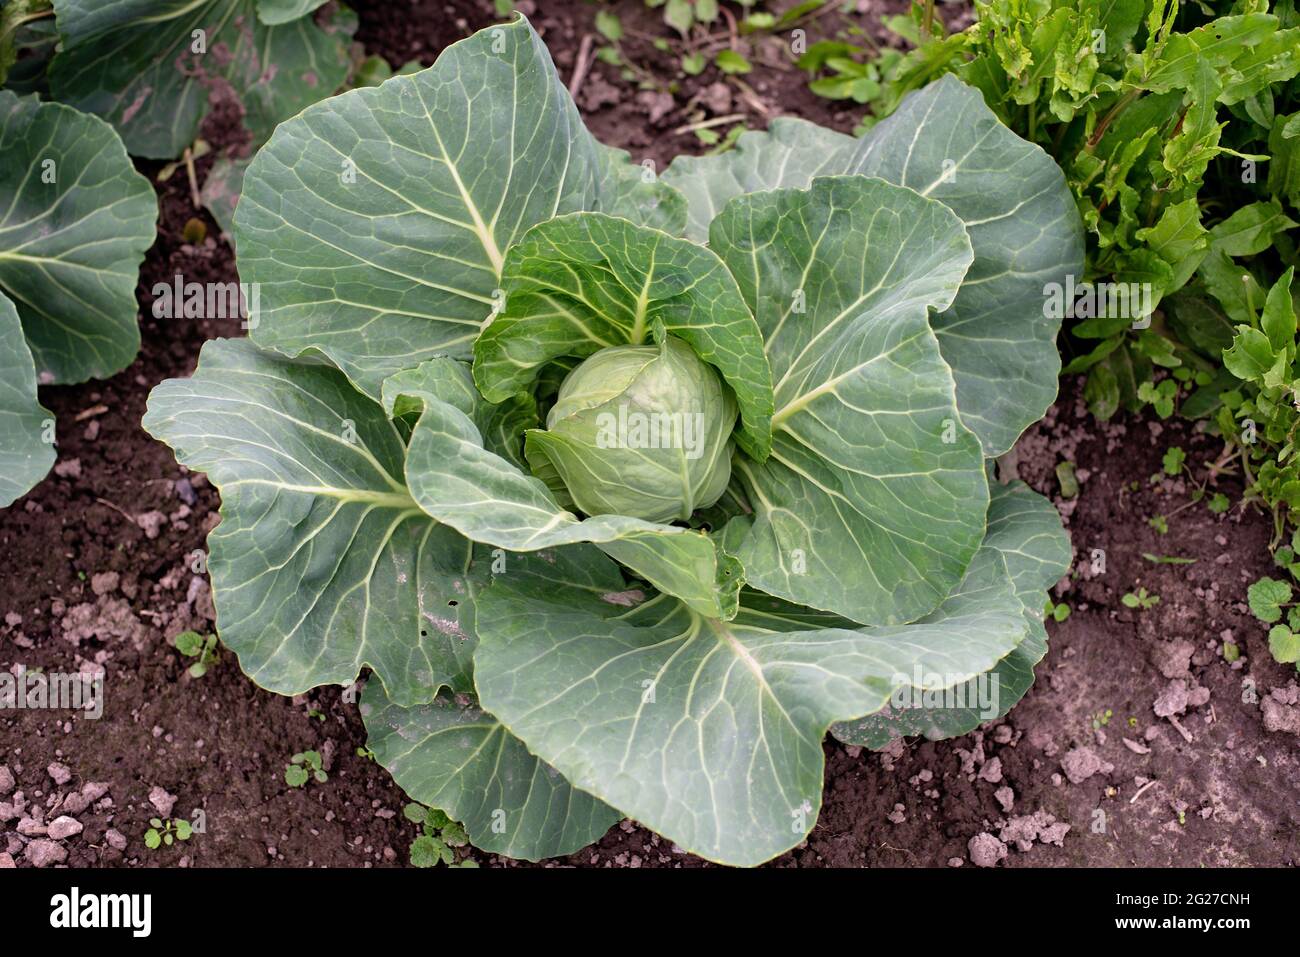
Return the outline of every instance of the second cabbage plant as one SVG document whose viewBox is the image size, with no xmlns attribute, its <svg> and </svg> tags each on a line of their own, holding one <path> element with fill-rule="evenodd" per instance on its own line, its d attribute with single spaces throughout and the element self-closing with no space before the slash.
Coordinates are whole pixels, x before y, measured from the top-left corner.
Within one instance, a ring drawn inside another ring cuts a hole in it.
<svg viewBox="0 0 1300 957">
<path fill-rule="evenodd" d="M 249 339 L 207 343 L 195 375 L 156 388 L 144 424 L 221 489 L 223 521 L 208 539 L 219 634 L 258 684 L 287 695 L 373 673 L 361 701 L 373 753 L 413 798 L 461 820 L 478 848 L 530 860 L 577 851 L 625 815 L 711 861 L 757 865 L 802 842 L 818 818 L 825 736 L 876 747 L 901 734 L 955 735 L 1007 710 L 1028 688 L 1045 649 L 1044 592 L 1068 567 L 1069 546 L 1052 506 L 1023 485 L 994 482 L 990 465 L 1054 400 L 1059 366 L 1044 290 L 1082 269 L 1081 224 L 1058 168 L 994 119 L 977 92 L 948 77 L 922 90 L 860 140 L 787 118 L 714 157 L 677 160 L 661 177 L 590 137 L 533 28 L 521 17 L 449 47 L 431 69 L 322 101 L 281 125 L 250 165 L 235 218 L 240 279 L 259 286 L 261 306 Z"/>
</svg>

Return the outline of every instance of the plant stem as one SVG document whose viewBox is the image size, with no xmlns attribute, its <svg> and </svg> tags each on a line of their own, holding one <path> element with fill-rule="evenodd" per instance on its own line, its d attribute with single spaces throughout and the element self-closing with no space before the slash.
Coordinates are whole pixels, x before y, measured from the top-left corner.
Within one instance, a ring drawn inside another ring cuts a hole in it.
<svg viewBox="0 0 1300 957">
<path fill-rule="evenodd" d="M 1098 125 L 1085 147 L 1085 152 L 1092 153 L 1100 141 L 1109 126 L 1120 113 L 1140 95 L 1141 90 L 1133 89 L 1128 92 L 1115 104 Z"/>
</svg>

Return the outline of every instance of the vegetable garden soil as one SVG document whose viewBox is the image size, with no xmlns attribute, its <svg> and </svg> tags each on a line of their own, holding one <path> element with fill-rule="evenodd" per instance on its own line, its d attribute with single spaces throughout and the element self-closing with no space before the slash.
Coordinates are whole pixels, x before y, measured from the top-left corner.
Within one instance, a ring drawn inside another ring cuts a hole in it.
<svg viewBox="0 0 1300 957">
<path fill-rule="evenodd" d="M 873 754 L 828 741 L 824 809 L 811 838 L 772 866 L 1295 865 L 1300 859 L 1300 696 L 1294 669 L 1272 661 L 1264 632 L 1245 607 L 1246 585 L 1268 571 L 1269 520 L 1254 511 L 1212 515 L 1185 479 L 1157 478 L 1166 447 L 1182 446 L 1200 481 L 1220 446 L 1176 421 L 1128 418 L 1100 429 L 1084 415 L 1075 382 L 1065 382 L 1061 402 L 1019 444 L 1013 467 L 1035 488 L 1054 497 L 1074 541 L 1076 570 L 1055 595 L 1074 609 L 1067 621 L 1049 624 L 1051 647 L 1030 693 L 1005 720 L 946 743 L 914 742 Z M 157 185 L 162 206 L 160 236 L 142 268 L 139 290 L 144 348 L 132 367 L 107 382 L 41 390 L 58 421 L 59 460 L 54 474 L 0 516 L 0 667 L 61 672 L 105 668 L 105 709 L 99 721 L 51 710 L 0 712 L 0 865 L 216 866 L 281 865 L 374 866 L 405 863 L 416 828 L 400 814 L 405 798 L 382 768 L 356 751 L 365 738 L 357 708 L 332 688 L 292 700 L 258 690 L 228 652 L 200 679 L 191 678 L 171 639 L 185 629 L 211 630 L 213 614 L 205 576 L 192 565 L 217 517 L 218 497 L 200 476 L 188 474 L 139 427 L 149 389 L 163 378 L 190 374 L 204 339 L 241 334 L 237 320 L 156 320 L 150 310 L 155 282 L 234 279 L 233 255 L 207 214 L 194 212 L 183 169 Z M 849 131 L 855 114 L 809 94 L 803 76 L 758 50 L 746 93 L 710 70 L 673 95 L 636 92 L 605 64 L 593 63 L 577 97 L 596 136 L 663 165 L 674 153 L 702 148 L 693 133 L 672 132 L 702 115 L 746 114 L 751 127 L 786 112 Z M 397 64 L 413 58 L 429 64 L 443 46 L 492 21 L 491 4 L 395 1 L 359 7 L 358 41 Z M 697 866 L 703 863 L 626 821 L 591 848 L 549 866 Z M 583 35 L 593 32 L 594 4 L 520 4 L 543 33 L 565 78 L 572 75 Z M 614 5 L 628 31 L 623 49 L 644 68 L 671 77 L 674 61 L 652 48 L 661 12 L 626 0 Z M 172 847 L 146 850 L 141 839 L 151 817 L 190 816 L 203 809 L 206 831 Z M 291 753 L 310 748 L 322 752 L 329 781 L 291 788 L 283 777 Z M 231 115 L 218 109 L 203 131 L 216 150 L 239 148 Z M 1054 467 L 1074 461 L 1081 492 L 1062 501 Z M 49 841 L 46 825 L 65 814 L 81 824 L 81 833 Z M 1161 600 L 1149 610 L 1127 608 L 1119 598 L 1141 587 Z M 829 35 L 842 23 L 837 12 L 808 24 L 810 41 Z M 208 239 L 187 245 L 181 231 L 196 214 L 208 227 Z M 463 849 L 485 865 L 528 866 Z M 1155 563 L 1143 555 L 1196 559 L 1194 564 Z M 1240 484 L 1226 476 L 1217 487 L 1236 499 Z M 1241 651 L 1233 664 L 1223 657 L 1225 641 Z M 881 7 L 854 17 L 873 25 Z M 1167 516 L 1164 535 L 1146 519 Z M 140 164 L 155 181 L 160 164 Z M 201 182 L 212 156 L 197 162 Z"/>
</svg>

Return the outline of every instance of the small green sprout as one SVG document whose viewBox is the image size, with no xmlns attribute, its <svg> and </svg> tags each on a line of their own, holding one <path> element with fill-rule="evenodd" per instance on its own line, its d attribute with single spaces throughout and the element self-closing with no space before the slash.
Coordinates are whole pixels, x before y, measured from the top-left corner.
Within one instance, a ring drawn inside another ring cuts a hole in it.
<svg viewBox="0 0 1300 957">
<path fill-rule="evenodd" d="M 1147 523 L 1156 530 L 1158 534 L 1164 535 L 1168 533 L 1169 528 L 1167 518 L 1163 515 L 1155 515 L 1148 519 Z"/>
<path fill-rule="evenodd" d="M 1160 599 L 1158 595 L 1148 593 L 1144 587 L 1140 587 L 1136 593 L 1132 592 L 1125 593 L 1120 600 L 1127 608 L 1149 610 L 1159 603 Z"/>
<path fill-rule="evenodd" d="M 287 766 L 284 775 L 286 783 L 292 787 L 300 787 L 307 783 L 310 777 L 314 777 L 316 781 L 322 783 L 328 780 L 328 774 L 323 770 L 321 755 L 317 751 L 309 750 L 292 755 L 291 764 Z"/>
<path fill-rule="evenodd" d="M 170 846 L 177 840 L 186 842 L 192 836 L 193 829 L 189 821 L 182 818 L 176 818 L 165 820 L 153 817 L 150 821 L 151 827 L 144 833 L 144 843 L 148 849 L 153 850 L 163 845 Z"/>
<path fill-rule="evenodd" d="M 1178 393 L 1178 383 L 1172 379 L 1164 379 L 1160 383 L 1144 382 L 1138 387 L 1137 396 L 1140 401 L 1152 405 L 1161 419 L 1167 419 L 1173 414 Z"/>
<path fill-rule="evenodd" d="M 1055 471 L 1062 498 L 1071 499 L 1078 497 L 1080 491 L 1074 463 L 1067 461 L 1062 461 L 1055 466 Z"/>
<path fill-rule="evenodd" d="M 1071 610 L 1067 603 L 1054 603 L 1050 597 L 1047 598 L 1044 614 L 1046 618 L 1050 618 L 1059 623 L 1064 621 L 1069 617 Z"/>
<path fill-rule="evenodd" d="M 1177 476 L 1183 469 L 1186 458 L 1186 453 L 1181 447 L 1175 446 L 1171 446 L 1165 451 L 1162 461 L 1162 466 L 1166 475 L 1173 476 Z"/>
<path fill-rule="evenodd" d="M 184 656 L 198 659 L 189 666 L 188 671 L 192 678 L 200 678 L 205 675 L 209 667 L 218 661 L 217 640 L 216 635 L 209 635 L 205 638 L 195 631 L 185 631 L 175 637 L 175 647 Z"/>
<path fill-rule="evenodd" d="M 723 73 L 728 75 L 747 74 L 753 69 L 747 58 L 738 52 L 730 49 L 723 49 L 716 56 L 714 62 Z"/>
<path fill-rule="evenodd" d="M 704 54 L 696 52 L 685 55 L 681 58 L 680 65 L 683 72 L 690 76 L 696 76 L 703 72 L 707 65 L 707 59 Z"/>
</svg>

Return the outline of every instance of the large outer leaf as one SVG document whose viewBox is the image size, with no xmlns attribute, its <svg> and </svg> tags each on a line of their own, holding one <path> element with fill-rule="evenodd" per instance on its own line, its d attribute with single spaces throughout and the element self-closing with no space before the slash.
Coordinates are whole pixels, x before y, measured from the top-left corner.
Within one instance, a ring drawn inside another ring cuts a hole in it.
<svg viewBox="0 0 1300 957">
<path fill-rule="evenodd" d="M 275 124 L 337 88 L 346 77 L 348 44 L 355 17 L 338 15 L 328 28 L 320 28 L 310 16 L 272 28 L 257 17 L 258 0 L 58 0 L 55 6 L 63 47 L 50 66 L 50 83 L 54 98 L 105 118 L 119 130 L 131 154 L 155 158 L 175 158 L 196 138 L 213 83 L 228 84 L 246 108 L 245 122 L 257 144 L 269 136 Z M 204 52 L 195 52 L 193 32 L 204 30 Z"/>
<path fill-rule="evenodd" d="M 704 533 L 675 526 L 652 523 L 626 516 L 602 515 L 581 520 L 558 504 L 544 483 L 485 447 L 479 427 L 465 410 L 435 396 L 433 388 L 422 393 L 424 411 L 412 434 L 406 465 L 406 478 L 412 496 L 428 514 L 471 539 L 515 551 L 528 552 L 578 543 L 593 543 L 664 591 L 676 595 L 701 614 L 728 619 L 735 613 L 742 576 L 739 564 Z"/>
<path fill-rule="evenodd" d="M 0 508 L 6 507 L 33 487 L 49 470 L 56 458 L 54 447 L 42 439 L 45 420 L 53 417 L 38 403 L 35 367 L 16 311 L 11 301 L 0 292 Z"/>
<path fill-rule="evenodd" d="M 105 122 L 59 104 L 43 103 L 0 90 L 0 290 L 15 302 L 42 382 L 71 383 L 110 376 L 129 365 L 140 347 L 135 292 L 138 266 L 155 235 L 157 200 L 148 180 L 136 173 L 116 134 Z"/>
<path fill-rule="evenodd" d="M 696 244 L 601 213 L 578 213 L 544 222 L 533 228 L 508 252 L 502 278 L 505 306 L 474 344 L 476 382 L 486 397 L 496 401 L 529 388 L 543 365 L 559 356 L 587 356 L 609 346 L 644 343 L 656 325 L 691 345 L 700 358 L 716 367 L 736 394 L 743 425 L 736 437 L 756 458 L 765 458 L 770 445 L 771 379 L 762 336 L 733 278 L 716 255 Z"/>
<path fill-rule="evenodd" d="M 926 620 L 910 625 L 855 629 L 837 626 L 826 616 L 753 595 L 731 623 L 703 619 L 663 595 L 629 611 L 586 590 L 534 586 L 525 581 L 499 577 L 481 598 L 475 680 L 483 706 L 572 782 L 693 852 L 725 864 L 758 865 L 803 840 L 817 818 L 823 781 L 822 741 L 829 723 L 880 709 L 894 687 L 917 667 L 953 684 L 983 672 L 1023 639 L 1026 625 L 1002 556 L 990 550 L 977 558 L 963 586 Z"/>
<path fill-rule="evenodd" d="M 193 378 L 167 380 L 152 391 L 143 427 L 173 447 L 181 463 L 208 474 L 222 494 L 222 523 L 209 535 L 209 563 L 220 636 L 253 680 L 272 691 L 293 695 L 325 683 L 349 684 L 365 664 L 377 671 L 391 699 L 405 705 L 429 701 L 441 685 L 468 691 L 475 594 L 488 579 L 488 564 L 461 535 L 430 520 L 408 495 L 402 476 L 405 452 L 402 437 L 380 407 L 353 389 L 339 372 L 262 353 L 246 340 L 214 340 L 204 346 Z"/>
<path fill-rule="evenodd" d="M 990 701 L 991 713 L 978 707 L 909 708 L 901 711 L 890 707 L 862 719 L 832 726 L 832 734 L 846 743 L 879 748 L 898 736 L 921 735 L 935 739 L 965 734 L 987 721 L 1003 717 L 1023 697 L 1034 681 L 1034 667 L 1046 654 L 1048 636 L 1042 620 L 1047 590 L 1068 570 L 1071 559 L 1070 541 L 1052 504 L 1019 481 L 1008 485 L 993 484 L 985 546 L 999 551 L 1006 561 L 1028 626 L 1027 637 L 986 676 L 977 677 L 958 691 L 957 701 L 980 702 L 981 681 L 985 692 L 992 690 L 996 697 Z"/>
<path fill-rule="evenodd" d="M 663 180 L 686 196 L 688 208 L 687 238 L 700 243 L 707 242 L 710 223 L 729 200 L 744 193 L 787 187 L 806 188 L 815 176 L 839 174 L 845 171 L 845 161 L 856 142 L 853 138 L 795 117 L 780 117 L 772 120 L 767 131 L 750 131 L 742 134 L 733 149 L 707 157 L 677 156 L 663 173 Z"/>
<path fill-rule="evenodd" d="M 1006 452 L 1028 425 L 1040 418 L 1056 396 L 1059 358 L 1055 342 L 1061 319 L 1045 315 L 1045 285 L 1083 275 L 1083 226 L 1060 168 L 1042 149 L 1019 138 L 996 119 L 977 91 L 948 75 L 906 98 L 898 110 L 860 139 L 844 171 L 876 176 L 912 188 L 950 207 L 967 226 L 975 259 L 952 306 L 932 320 L 944 358 L 953 369 L 963 421 L 978 434 L 988 456 Z"/>
<path fill-rule="evenodd" d="M 541 41 L 523 17 L 510 24 L 488 28 L 445 49 L 432 68 L 320 102 L 280 126 L 249 167 L 235 218 L 241 279 L 260 284 L 260 321 L 252 335 L 257 342 L 288 354 L 316 351 L 326 356 L 367 393 L 377 396 L 383 378 L 438 354 L 466 358 L 493 304 L 506 252 L 533 225 L 562 213 L 606 205 L 619 212 L 628 201 L 626 180 L 610 175 L 611 156 L 589 136 Z M 602 196 L 603 183 L 618 194 Z"/>
<path fill-rule="evenodd" d="M 910 190 L 862 176 L 815 179 L 810 190 L 779 190 L 745 195 L 730 202 L 711 227 L 710 244 L 732 271 L 764 334 L 775 386 L 772 456 L 762 464 L 737 456 L 735 464 L 755 511 L 753 526 L 738 552 L 750 584 L 771 594 L 873 625 L 915 620 L 935 608 L 961 579 L 983 536 L 988 493 L 978 439 L 960 425 L 950 371 L 940 354 L 927 314 L 950 304 L 972 259 L 962 224 L 949 209 Z"/>
<path fill-rule="evenodd" d="M 622 815 L 604 803 L 572 787 L 567 780 L 530 753 L 522 742 L 491 716 L 467 699 L 453 700 L 443 696 L 429 704 L 403 708 L 391 703 L 380 688 L 367 687 L 361 706 L 368 734 L 367 743 L 378 761 L 413 800 L 443 810 L 454 819 L 463 822 L 473 844 L 480 850 L 532 861 L 573 853 L 599 839 Z"/>
</svg>

